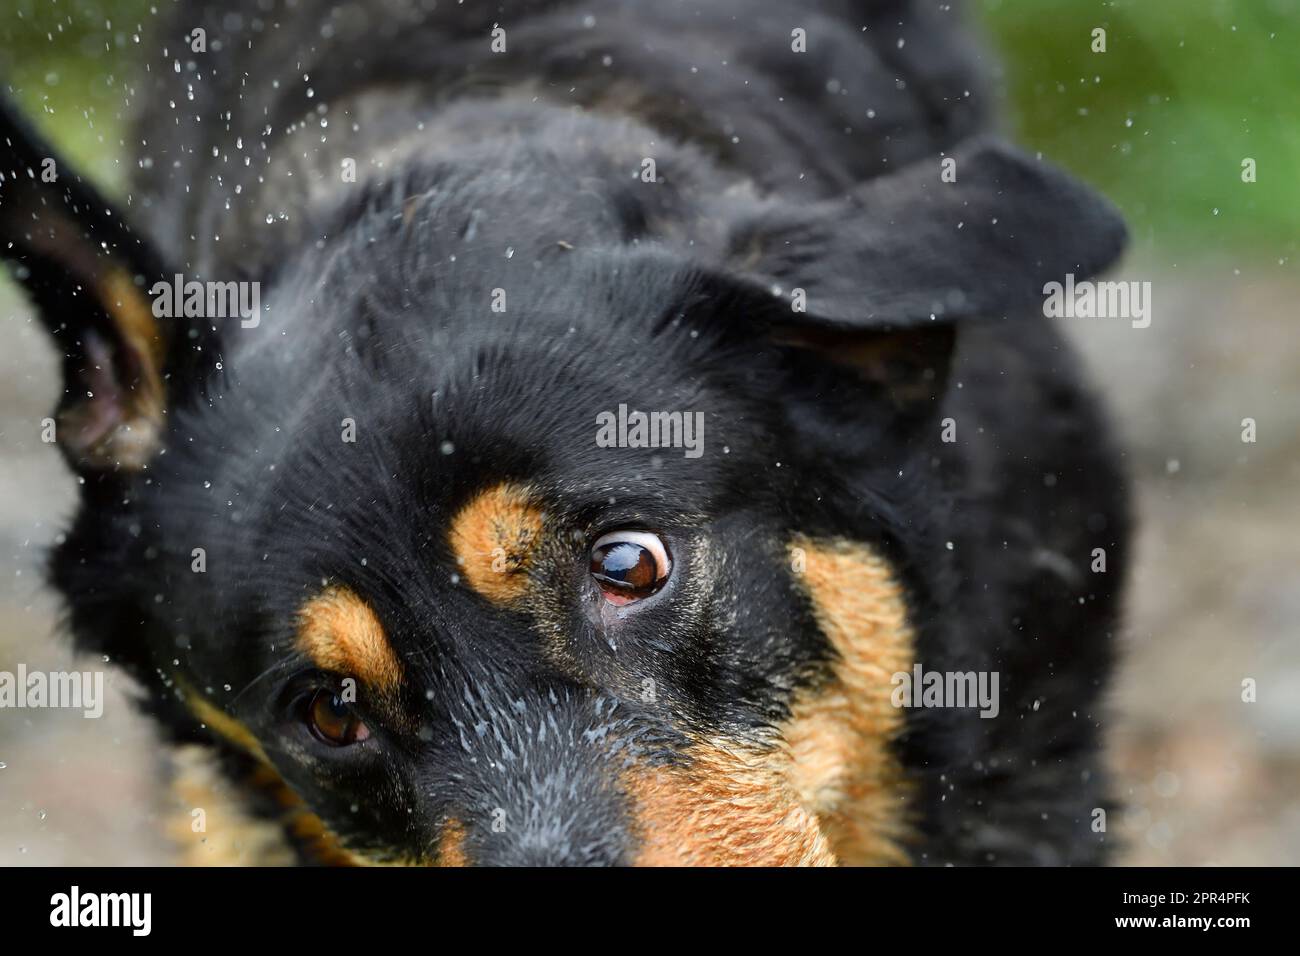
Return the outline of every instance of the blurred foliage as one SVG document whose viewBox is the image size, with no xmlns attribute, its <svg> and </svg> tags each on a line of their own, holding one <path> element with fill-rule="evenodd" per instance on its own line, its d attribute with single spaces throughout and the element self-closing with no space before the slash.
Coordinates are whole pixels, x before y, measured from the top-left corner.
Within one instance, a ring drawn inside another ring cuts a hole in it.
<svg viewBox="0 0 1300 956">
<path fill-rule="evenodd" d="M 4 0 L 0 10 L 0 81 L 5 93 L 17 101 L 44 132 L 88 174 L 111 187 L 122 185 L 127 177 L 120 161 L 128 151 L 121 139 L 125 132 L 130 87 L 141 64 L 142 39 L 171 4 L 171 0 Z"/>
<path fill-rule="evenodd" d="M 1300 222 L 1300 0 L 966 0 L 1005 64 L 1000 89 L 1009 111 L 1009 128 L 1021 141 L 1094 183 L 1123 207 L 1137 237 L 1170 248 L 1235 254 L 1296 255 Z M 122 125 L 140 36 L 170 4 L 168 0 L 7 0 L 0 14 L 0 78 L 55 139 L 94 174 L 121 183 Z M 1245 157 L 1256 159 L 1258 182 L 1243 184 L 1240 165 Z M 1092 29 L 1106 29 L 1107 52 L 1092 53 Z"/>
<path fill-rule="evenodd" d="M 977 7 L 1005 64 L 1004 92 L 1017 138 L 1099 186 L 1124 209 L 1136 237 L 1174 248 L 1198 248 L 1232 255 L 1243 246 L 1271 255 L 1296 255 L 1300 228 L 1300 1 L 1283 0 L 978 0 Z M 1242 160 L 1248 157 L 1257 161 L 1257 183 L 1242 183 Z M 1092 29 L 1106 29 L 1107 52 L 1092 53 Z"/>
</svg>

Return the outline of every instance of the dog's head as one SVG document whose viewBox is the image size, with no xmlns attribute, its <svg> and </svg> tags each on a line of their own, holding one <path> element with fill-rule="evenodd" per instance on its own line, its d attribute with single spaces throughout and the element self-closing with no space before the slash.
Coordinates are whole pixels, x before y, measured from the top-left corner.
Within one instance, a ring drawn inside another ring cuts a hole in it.
<svg viewBox="0 0 1300 956">
<path fill-rule="evenodd" d="M 571 243 L 520 216 L 513 249 L 445 195 L 426 210 L 420 197 L 379 190 L 343 214 L 335 231 L 265 273 L 256 325 L 183 308 L 156 309 L 184 273 L 62 162 L 55 182 L 41 176 L 48 149 L 10 115 L 0 128 L 0 248 L 34 298 L 65 365 L 55 433 L 81 484 L 81 510 L 51 565 L 79 639 L 133 669 L 179 738 L 216 740 L 245 771 L 274 789 L 296 835 L 322 858 L 424 863 L 811 863 L 903 860 L 908 784 L 891 749 L 903 719 L 890 703 L 890 674 L 908 668 L 929 580 L 944 553 L 932 474 L 949 358 L 962 322 L 998 319 L 1036 299 L 1045 280 L 1095 272 L 1118 253 L 1123 232 L 1111 210 L 1065 176 L 992 142 L 958 151 L 953 183 L 936 160 L 874 181 L 843 200 L 793 208 L 774 201 L 710 198 L 711 244 Z"/>
</svg>

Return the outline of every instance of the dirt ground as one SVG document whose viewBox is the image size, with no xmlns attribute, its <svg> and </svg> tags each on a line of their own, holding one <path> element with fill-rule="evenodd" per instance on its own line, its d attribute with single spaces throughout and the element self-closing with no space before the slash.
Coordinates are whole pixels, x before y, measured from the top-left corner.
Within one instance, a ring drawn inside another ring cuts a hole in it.
<svg viewBox="0 0 1300 956">
<path fill-rule="evenodd" d="M 1300 276 L 1293 262 L 1173 263 L 1149 249 L 1137 251 L 1117 278 L 1153 281 L 1154 313 L 1151 328 L 1138 330 L 1119 319 L 1066 319 L 1126 440 L 1141 524 L 1123 662 L 1113 686 L 1110 746 L 1122 809 L 1110 827 L 1124 848 L 1120 862 L 1132 864 L 1252 865 L 1300 863 L 1300 548 L 1295 490 L 1300 473 Z M 0 710 L 0 864 L 142 864 L 168 861 L 159 814 L 162 801 L 150 727 L 127 704 L 128 682 L 109 667 L 110 696 L 101 720 L 85 720 L 78 711 Z M 56 603 L 40 581 L 40 561 L 71 511 L 75 485 L 54 448 L 40 441 L 40 421 L 54 405 L 58 370 L 54 354 L 11 283 L 2 284 L 0 295 L 0 670 L 92 668 L 102 661 L 75 661 L 58 628 Z M 1258 682 L 1258 701 L 1243 704 L 1240 685 L 1246 677 Z M 1241 442 L 1241 419 L 1257 420 L 1258 443 Z"/>
</svg>

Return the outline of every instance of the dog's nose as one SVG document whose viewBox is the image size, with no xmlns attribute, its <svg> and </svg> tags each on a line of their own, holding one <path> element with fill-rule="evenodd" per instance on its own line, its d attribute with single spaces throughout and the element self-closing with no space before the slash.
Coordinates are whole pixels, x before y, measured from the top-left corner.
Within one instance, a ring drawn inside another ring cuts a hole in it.
<svg viewBox="0 0 1300 956">
<path fill-rule="evenodd" d="M 443 828 L 437 855 L 447 861 L 483 866 L 614 866 L 629 863 L 636 852 L 634 811 L 622 777 L 627 762 L 642 753 L 635 741 L 642 722 L 627 715 L 611 698 L 561 690 L 533 695 L 503 696 L 503 701 L 467 698 L 474 708 L 457 717 L 466 731 L 452 760 L 431 766 L 427 781 L 429 796 L 454 824 Z"/>
<path fill-rule="evenodd" d="M 518 833 L 494 834 L 480 844 L 479 865 L 492 866 L 569 867 L 616 866 L 626 862 L 623 846 L 623 828 L 613 821 L 604 820 L 597 814 L 587 821 L 568 818 L 538 819 Z"/>
<path fill-rule="evenodd" d="M 625 809 L 620 797 L 568 781 L 559 789 L 551 790 L 550 781 L 539 781 L 542 791 L 518 800 L 503 800 L 504 806 L 488 807 L 481 804 L 472 811 L 462 812 L 444 828 L 437 851 L 442 863 L 454 865 L 492 866 L 561 867 L 616 866 L 628 863 L 631 849 Z"/>
</svg>

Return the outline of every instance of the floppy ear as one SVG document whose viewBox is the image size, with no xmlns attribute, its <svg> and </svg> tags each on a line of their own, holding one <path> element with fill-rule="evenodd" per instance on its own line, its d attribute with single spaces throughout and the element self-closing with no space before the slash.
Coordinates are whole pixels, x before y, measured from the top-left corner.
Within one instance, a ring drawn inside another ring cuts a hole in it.
<svg viewBox="0 0 1300 956">
<path fill-rule="evenodd" d="M 63 357 L 64 390 L 57 413 L 56 436 L 71 466 L 82 472 L 141 468 L 157 448 L 163 423 L 168 332 L 154 315 L 148 289 L 170 274 L 155 251 L 94 188 L 80 178 L 0 97 L 0 251 L 17 280 L 26 288 Z"/>
<path fill-rule="evenodd" d="M 981 139 L 965 143 L 943 166 L 937 157 L 865 183 L 843 199 L 795 206 L 777 202 L 753 208 L 731 219 L 727 271 L 737 280 L 770 296 L 763 320 L 779 342 L 814 349 L 882 384 L 901 406 L 941 393 L 949 354 L 962 324 L 1042 309 L 1044 283 L 1072 274 L 1081 280 L 1109 266 L 1123 250 L 1127 233 L 1116 209 L 1074 178 L 995 140 Z"/>
</svg>

